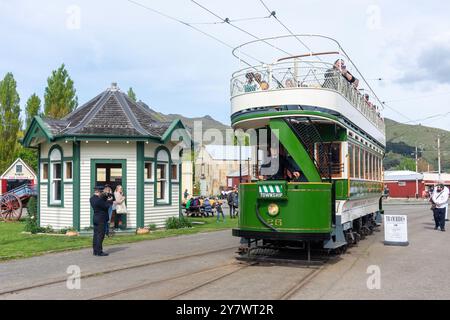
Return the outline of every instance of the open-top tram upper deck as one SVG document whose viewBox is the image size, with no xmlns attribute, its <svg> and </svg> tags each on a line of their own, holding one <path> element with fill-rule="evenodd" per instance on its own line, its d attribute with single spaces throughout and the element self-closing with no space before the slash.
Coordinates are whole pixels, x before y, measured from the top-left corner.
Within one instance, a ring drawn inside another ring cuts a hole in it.
<svg viewBox="0 0 450 320">
<path fill-rule="evenodd" d="M 384 120 L 381 114 L 382 108 L 382 103 L 337 42 L 332 39 L 323 36 L 299 35 L 293 37 L 318 37 L 328 39 L 337 46 L 338 51 L 331 51 L 301 55 L 283 57 L 271 62 L 252 65 L 235 72 L 231 80 L 231 118 L 234 128 L 246 128 L 255 127 L 255 120 L 260 125 L 270 118 L 287 116 L 287 114 L 300 116 L 304 115 L 318 119 L 326 119 L 340 122 L 347 126 L 354 127 L 376 141 L 379 146 L 385 147 L 385 127 Z M 340 67 L 336 67 L 336 62 L 343 59 L 349 64 L 348 73 L 358 81 L 351 82 L 344 76 Z M 235 54 L 245 49 L 245 45 L 235 49 Z M 278 38 L 268 38 L 260 41 L 270 41 Z M 254 44 L 259 42 L 255 41 L 248 44 Z"/>
</svg>

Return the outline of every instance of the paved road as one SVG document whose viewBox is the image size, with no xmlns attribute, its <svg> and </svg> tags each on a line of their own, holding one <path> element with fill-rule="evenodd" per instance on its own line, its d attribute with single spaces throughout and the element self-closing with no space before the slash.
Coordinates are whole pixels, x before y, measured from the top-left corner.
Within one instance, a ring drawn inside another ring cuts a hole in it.
<svg viewBox="0 0 450 320">
<path fill-rule="evenodd" d="M 251 265 L 239 263 L 234 259 L 235 249 L 239 243 L 228 231 L 191 235 L 109 247 L 110 256 L 103 258 L 93 257 L 88 249 L 74 252 L 60 253 L 9 262 L 0 264 L 0 299 L 221 299 L 407 299 L 450 299 L 450 278 L 446 275 L 450 267 L 450 233 L 435 231 L 430 209 L 423 205 L 393 205 L 387 207 L 386 213 L 408 214 L 410 246 L 406 247 L 383 246 L 383 230 L 367 238 L 334 261 L 321 268 L 278 265 Z M 67 275 L 66 270 L 69 265 L 78 265 L 81 270 L 81 290 L 69 290 L 66 283 Z M 380 289 L 367 289 L 367 280 L 370 275 L 366 271 L 371 265 L 380 269 Z"/>
</svg>

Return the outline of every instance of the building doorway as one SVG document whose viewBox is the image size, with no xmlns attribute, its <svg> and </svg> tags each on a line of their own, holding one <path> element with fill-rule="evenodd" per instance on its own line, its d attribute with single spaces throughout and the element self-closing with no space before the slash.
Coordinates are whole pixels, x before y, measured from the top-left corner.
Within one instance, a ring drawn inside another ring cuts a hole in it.
<svg viewBox="0 0 450 320">
<path fill-rule="evenodd" d="M 95 166 L 95 186 L 103 186 L 107 184 L 110 185 L 113 191 L 114 191 L 117 185 L 122 185 L 123 177 L 123 172 L 121 164 L 111 164 L 97 163 Z"/>
<path fill-rule="evenodd" d="M 116 186 L 121 185 L 126 196 L 127 188 L 127 173 L 126 160 L 105 159 L 105 160 L 100 159 L 91 160 L 91 191 L 96 187 L 102 187 L 107 184 L 111 187 L 114 193 Z M 125 214 L 121 222 L 121 229 L 126 229 L 127 218 Z M 91 225 L 93 222 L 93 212 L 91 207 Z M 112 222 L 114 218 L 112 216 Z"/>
</svg>

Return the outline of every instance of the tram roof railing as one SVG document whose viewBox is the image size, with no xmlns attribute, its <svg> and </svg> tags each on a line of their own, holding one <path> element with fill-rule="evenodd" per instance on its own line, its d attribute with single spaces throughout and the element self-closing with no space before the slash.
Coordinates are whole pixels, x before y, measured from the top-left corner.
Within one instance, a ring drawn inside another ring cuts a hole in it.
<svg viewBox="0 0 450 320">
<path fill-rule="evenodd" d="M 258 58 L 260 65 L 252 65 L 246 62 L 247 67 L 241 69 L 233 73 L 231 81 L 231 96 L 242 93 L 251 88 L 243 87 L 248 80 L 247 75 L 251 73 L 260 75 L 263 86 L 258 89 L 267 90 L 277 90 L 295 87 L 312 87 L 332 89 L 341 93 L 349 100 L 351 104 L 361 112 L 380 129 L 384 131 L 384 121 L 382 117 L 383 104 L 359 70 L 339 43 L 333 38 L 321 35 L 306 34 L 272 37 L 251 41 L 236 47 L 233 51 L 233 55 L 241 61 L 240 52 L 245 57 L 244 51 L 251 50 L 255 46 L 282 41 L 302 38 L 301 43 L 305 43 L 309 39 L 325 41 L 325 46 L 321 42 L 320 47 L 325 47 L 330 50 L 319 52 L 310 52 L 306 54 L 294 55 L 279 58 L 279 54 L 270 53 L 267 57 Z M 359 90 L 350 85 L 338 72 L 330 76 L 334 62 L 338 59 L 346 60 L 347 69 L 359 80 Z M 283 82 L 287 79 L 291 79 L 287 84 Z M 367 94 L 371 102 L 366 100 Z M 310 44 L 308 49 L 314 46 Z M 259 53 L 263 50 L 255 50 Z M 281 50 L 285 54 L 287 50 Z M 329 59 L 330 55 L 334 58 Z"/>
</svg>

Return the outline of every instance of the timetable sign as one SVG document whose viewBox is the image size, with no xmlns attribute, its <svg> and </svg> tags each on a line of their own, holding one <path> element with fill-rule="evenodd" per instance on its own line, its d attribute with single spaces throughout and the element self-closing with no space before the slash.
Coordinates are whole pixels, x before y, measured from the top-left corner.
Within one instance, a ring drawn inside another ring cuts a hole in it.
<svg viewBox="0 0 450 320">
<path fill-rule="evenodd" d="M 406 246 L 409 244 L 408 240 L 407 217 L 406 215 L 388 215 L 384 214 L 384 245 L 393 245 Z"/>
</svg>

